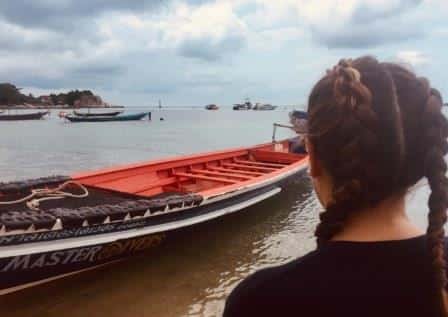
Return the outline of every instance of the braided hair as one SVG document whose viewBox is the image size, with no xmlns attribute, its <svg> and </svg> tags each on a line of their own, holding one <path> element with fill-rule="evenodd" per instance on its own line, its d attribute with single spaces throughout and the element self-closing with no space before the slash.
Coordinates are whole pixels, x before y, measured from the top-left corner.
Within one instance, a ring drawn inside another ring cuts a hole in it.
<svg viewBox="0 0 448 317">
<path fill-rule="evenodd" d="M 442 97 L 438 91 L 430 87 L 428 80 L 416 77 L 413 73 L 398 65 L 390 63 L 380 63 L 372 57 L 362 57 L 355 60 L 342 60 L 315 85 L 309 97 L 308 124 L 309 141 L 313 144 L 316 156 L 333 179 L 332 200 L 320 215 L 320 221 L 315 232 L 318 248 L 324 245 L 343 229 L 348 218 L 359 210 L 374 206 L 383 200 L 395 194 L 404 192 L 423 178 L 427 178 L 431 191 L 428 203 L 429 207 L 427 237 L 427 243 L 434 275 L 434 279 L 441 316 L 448 316 L 444 301 L 444 290 L 447 285 L 444 255 L 444 231 L 443 227 L 447 220 L 446 211 L 448 207 L 448 180 L 445 175 L 447 168 L 444 158 L 448 151 L 448 122 L 441 110 L 443 105 Z"/>
</svg>

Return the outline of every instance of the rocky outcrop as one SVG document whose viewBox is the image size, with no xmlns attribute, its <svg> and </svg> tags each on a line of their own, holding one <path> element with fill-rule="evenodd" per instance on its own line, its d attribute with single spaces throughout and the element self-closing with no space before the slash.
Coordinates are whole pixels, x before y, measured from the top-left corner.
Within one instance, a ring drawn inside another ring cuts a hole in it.
<svg viewBox="0 0 448 317">
<path fill-rule="evenodd" d="M 104 106 L 104 104 L 101 98 L 102 97 L 100 97 L 96 95 L 82 95 L 79 99 L 75 100 L 73 106 L 77 108 L 84 108 L 94 106 Z"/>
<path fill-rule="evenodd" d="M 9 83 L 0 83 L 0 108 L 16 107 L 19 108 L 46 107 L 50 108 L 53 107 L 68 107 L 72 108 L 95 107 L 108 107 L 109 105 L 103 102 L 101 97 L 92 93 L 90 90 L 74 90 L 64 93 L 44 95 L 35 98 L 32 94 L 26 95 L 21 93 L 21 89 Z"/>
</svg>

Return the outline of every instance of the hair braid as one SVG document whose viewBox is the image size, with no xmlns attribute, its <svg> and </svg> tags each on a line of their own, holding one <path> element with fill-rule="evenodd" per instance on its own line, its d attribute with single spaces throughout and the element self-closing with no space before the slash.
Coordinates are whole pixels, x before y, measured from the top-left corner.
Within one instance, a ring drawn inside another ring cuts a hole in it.
<svg viewBox="0 0 448 317">
<path fill-rule="evenodd" d="M 320 216 L 320 222 L 315 232 L 319 248 L 342 230 L 347 220 L 354 212 L 372 206 L 395 194 L 403 192 L 423 178 L 427 178 L 431 191 L 428 202 L 429 210 L 426 243 L 433 275 L 433 283 L 439 310 L 441 317 L 448 317 L 448 311 L 445 298 L 448 287 L 444 241 L 445 237 L 444 226 L 447 221 L 448 191 L 447 165 L 444 158 L 448 151 L 448 121 L 442 112 L 443 101 L 439 92 L 431 88 L 428 80 L 416 77 L 414 73 L 396 64 L 390 63 L 380 63 L 370 56 L 352 60 L 342 60 L 315 85 L 309 97 L 308 114 L 309 141 L 313 146 L 314 154 L 328 174 L 332 182 L 332 194 L 325 211 Z"/>
<path fill-rule="evenodd" d="M 439 93 L 432 89 L 425 107 L 423 120 L 426 128 L 424 135 L 424 141 L 432 146 L 427 153 L 424 162 L 424 174 L 428 180 L 431 191 L 428 202 L 429 207 L 427 237 L 427 242 L 428 248 L 431 258 L 431 263 L 433 270 L 435 286 L 438 294 L 438 304 L 443 312 L 441 316 L 448 316 L 445 302 L 445 295 L 444 291 L 447 285 L 446 264 L 444 250 L 444 240 L 445 236 L 444 225 L 447 221 L 448 195 L 448 179 L 446 176 L 447 166 L 444 157 L 448 149 L 448 144 L 446 140 L 448 136 L 448 125 L 446 120 L 441 113 L 441 108 L 443 103 Z"/>
<path fill-rule="evenodd" d="M 320 222 L 316 228 L 315 235 L 317 238 L 317 243 L 318 247 L 321 247 L 335 235 L 342 230 L 345 223 L 351 212 L 357 208 L 360 186 L 358 181 L 354 180 L 348 182 L 337 189 L 338 190 L 333 193 L 338 197 L 334 200 L 338 202 L 328 206 L 325 211 L 320 214 Z"/>
<path fill-rule="evenodd" d="M 338 144 L 333 144 L 332 138 L 326 138 L 321 134 L 313 134 L 313 128 L 310 129 L 310 136 L 315 141 L 323 143 L 318 148 L 322 151 L 330 149 L 336 154 L 326 163 L 331 166 L 337 166 L 334 170 L 335 184 L 332 195 L 333 201 L 320 216 L 320 222 L 315 231 L 318 247 L 320 247 L 342 230 L 347 219 L 353 211 L 357 210 L 360 205 L 365 205 L 369 202 L 364 192 L 366 183 L 371 183 L 376 176 L 374 170 L 370 169 L 364 172 L 365 177 L 361 178 L 357 175 L 363 174 L 365 159 L 370 155 L 369 150 L 378 145 L 378 139 L 374 132 L 377 128 L 378 118 L 372 107 L 372 96 L 370 91 L 361 81 L 361 74 L 352 64 L 352 60 L 341 60 L 333 69 L 327 72 L 327 76 L 333 80 L 332 90 L 339 119 L 332 120 L 337 123 L 324 132 L 336 132 L 340 136 Z"/>
</svg>

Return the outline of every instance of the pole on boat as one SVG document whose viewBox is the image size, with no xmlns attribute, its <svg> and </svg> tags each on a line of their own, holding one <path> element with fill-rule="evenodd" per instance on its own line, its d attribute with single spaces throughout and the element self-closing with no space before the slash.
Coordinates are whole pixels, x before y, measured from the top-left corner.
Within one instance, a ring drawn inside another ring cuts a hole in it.
<svg viewBox="0 0 448 317">
<path fill-rule="evenodd" d="M 276 143 L 276 135 L 277 127 L 292 129 L 294 129 L 294 127 L 289 125 L 280 124 L 278 123 L 274 123 L 273 126 L 272 143 Z"/>
</svg>

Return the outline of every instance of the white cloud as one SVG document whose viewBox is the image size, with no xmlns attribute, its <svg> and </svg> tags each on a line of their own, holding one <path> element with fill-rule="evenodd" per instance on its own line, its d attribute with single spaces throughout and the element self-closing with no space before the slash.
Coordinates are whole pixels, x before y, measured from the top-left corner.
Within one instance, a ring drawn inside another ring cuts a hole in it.
<svg viewBox="0 0 448 317">
<path fill-rule="evenodd" d="M 111 39 L 124 43 L 123 47 L 127 50 L 144 50 L 155 51 L 167 49 L 168 50 L 177 51 L 183 56 L 202 58 L 207 60 L 216 59 L 225 54 L 238 51 L 245 44 L 247 33 L 246 24 L 234 13 L 232 3 L 217 1 L 212 3 L 195 6 L 180 2 L 175 3 L 167 9 L 157 14 L 144 14 L 140 15 L 134 14 L 118 15 L 116 19 L 104 18 L 99 21 L 100 29 L 102 33 Z"/>
<path fill-rule="evenodd" d="M 116 92 L 118 96 L 141 94 L 143 102 L 145 94 L 177 94 L 183 103 L 185 92 L 195 89 L 205 96 L 221 93 L 227 97 L 233 94 L 239 99 L 249 91 L 255 99 L 257 93 L 276 98 L 304 97 L 312 82 L 324 69 L 344 55 L 355 56 L 366 54 L 374 54 L 381 58 L 393 56 L 395 61 L 415 65 L 427 65 L 430 58 L 420 51 L 402 49 L 403 40 L 409 48 L 425 48 L 425 52 L 431 52 L 431 67 L 441 63 L 440 53 L 447 50 L 441 36 L 447 33 L 445 28 L 447 0 L 185 0 L 166 0 L 159 6 L 148 6 L 154 0 L 142 0 L 126 2 L 115 0 L 92 0 L 90 4 L 84 0 L 39 0 L 25 8 L 23 1 L 18 0 L 6 7 L 0 4 L 0 76 L 21 86 L 47 88 L 74 87 Z M 30 20 L 30 16 L 43 16 L 40 21 Z M 199 98 L 196 93 L 190 98 Z"/>
<path fill-rule="evenodd" d="M 429 57 L 423 53 L 419 51 L 416 51 L 410 50 L 408 51 L 401 51 L 396 54 L 396 58 L 400 63 L 407 64 L 413 67 L 415 67 L 423 65 L 428 64 L 430 61 Z"/>
</svg>

